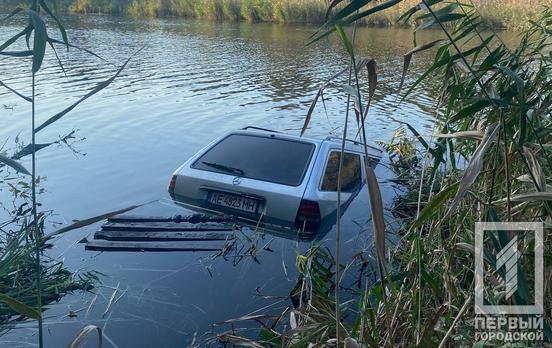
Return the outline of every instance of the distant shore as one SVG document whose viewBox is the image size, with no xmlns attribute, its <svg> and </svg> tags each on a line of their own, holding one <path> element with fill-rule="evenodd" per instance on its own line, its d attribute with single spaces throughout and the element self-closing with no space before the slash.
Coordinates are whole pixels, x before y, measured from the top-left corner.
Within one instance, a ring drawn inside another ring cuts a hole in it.
<svg viewBox="0 0 552 348">
<path fill-rule="evenodd" d="M 323 23 L 328 6 L 328 0 L 55 0 L 51 0 L 52 5 L 57 11 L 75 14 L 114 14 L 135 17 L 174 17 L 195 18 L 212 20 L 289 23 L 305 23 L 318 24 Z M 493 28 L 520 29 L 525 28 L 542 10 L 544 4 L 552 7 L 552 0 L 473 0 L 473 3 L 479 11 L 485 24 Z M 397 25 L 397 21 L 400 15 L 420 2 L 419 0 L 404 0 L 404 1 L 382 12 L 366 17 L 362 24 L 374 26 L 390 26 Z M 5 0 L 0 8 L 6 9 L 20 5 L 26 5 L 27 1 L 23 0 Z M 371 4 L 376 4 L 383 1 L 374 0 Z M 463 3 L 471 3 L 467 0 Z"/>
</svg>

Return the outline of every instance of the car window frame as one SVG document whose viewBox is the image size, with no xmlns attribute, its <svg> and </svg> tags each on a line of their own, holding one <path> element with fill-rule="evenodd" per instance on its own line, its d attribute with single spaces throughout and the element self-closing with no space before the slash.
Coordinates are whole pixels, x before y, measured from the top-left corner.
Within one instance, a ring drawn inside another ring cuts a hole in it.
<svg viewBox="0 0 552 348">
<path fill-rule="evenodd" d="M 307 141 L 277 137 L 273 134 L 268 136 L 259 134 L 232 133 L 225 136 L 200 154 L 190 165 L 191 169 L 209 172 L 252 180 L 258 181 L 260 182 L 276 184 L 291 187 L 299 187 L 304 184 L 306 175 L 313 164 L 313 158 L 318 146 L 316 143 Z M 311 150 L 307 160 L 307 163 L 304 168 L 298 184 L 293 185 L 272 180 L 261 179 L 227 173 L 213 169 L 207 169 L 194 167 L 201 160 L 204 155 L 228 138 L 235 135 L 242 136 L 247 136 L 260 138 L 264 138 L 270 140 L 272 139 L 310 145 L 311 146 Z"/>
<path fill-rule="evenodd" d="M 337 193 L 337 188 L 335 191 L 329 190 L 323 190 L 322 187 L 324 180 L 325 175 L 329 161 L 329 159 L 333 151 L 334 152 L 341 153 L 341 149 L 329 148 L 324 159 L 324 165 L 323 169 L 319 178 L 319 182 L 317 186 L 318 192 L 325 193 Z M 360 174 L 359 187 L 362 187 L 365 179 L 365 169 L 363 169 L 363 159 L 365 159 L 364 155 L 358 152 L 349 150 L 346 150 L 342 152 L 345 154 L 350 154 L 355 155 L 359 157 L 359 166 Z M 347 192 L 349 191 L 341 191 L 345 194 L 350 194 L 355 191 Z"/>
</svg>

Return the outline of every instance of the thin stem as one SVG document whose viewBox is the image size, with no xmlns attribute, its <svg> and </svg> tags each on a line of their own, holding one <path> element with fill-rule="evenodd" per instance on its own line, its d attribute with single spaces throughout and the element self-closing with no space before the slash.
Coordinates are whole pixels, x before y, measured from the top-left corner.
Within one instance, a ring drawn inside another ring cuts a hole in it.
<svg viewBox="0 0 552 348">
<path fill-rule="evenodd" d="M 440 27 L 447 37 L 460 56 L 461 59 L 466 66 L 469 70 L 472 75 L 474 76 L 477 83 L 486 97 L 493 105 L 495 104 L 494 100 L 490 97 L 480 79 L 466 59 L 460 49 L 457 45 L 455 41 L 450 34 L 446 29 L 443 24 L 435 14 L 431 7 L 426 0 L 422 0 L 422 1 L 428 10 L 438 23 Z"/>
<path fill-rule="evenodd" d="M 350 95 L 348 95 L 342 141 L 340 155 L 340 160 L 338 172 L 337 187 L 336 236 L 336 274 L 335 295 L 336 339 L 339 347 L 340 337 L 340 295 L 339 291 L 340 283 L 340 254 L 341 220 L 341 174 L 343 166 L 343 163 L 345 144 L 347 136 L 350 104 Z M 356 70 L 355 63 L 353 54 L 350 61 L 348 84 L 349 86 L 351 84 L 353 71 Z M 353 47 L 356 37 L 357 22 L 355 22 L 353 28 L 352 41 Z"/>
<path fill-rule="evenodd" d="M 505 171 L 506 178 L 507 200 L 507 212 L 508 220 L 506 221 L 511 221 L 511 196 L 510 198 L 511 190 L 510 176 L 509 163 L 508 153 L 507 138 L 505 120 L 504 114 L 501 109 L 500 118 L 502 126 L 503 131 L 502 133 L 503 137 Z"/>
<path fill-rule="evenodd" d="M 40 251 L 41 236 L 39 230 L 37 207 L 36 184 L 36 163 L 35 146 L 36 142 L 35 129 L 35 71 L 32 74 L 32 140 L 31 138 L 32 146 L 32 181 L 31 185 L 32 191 L 32 202 L 33 222 L 33 226 L 35 241 L 36 272 L 37 292 L 37 306 L 39 313 L 42 313 L 42 293 L 41 274 Z M 38 320 L 39 344 L 41 348 L 43 347 L 43 326 L 42 317 L 40 316 Z"/>
</svg>

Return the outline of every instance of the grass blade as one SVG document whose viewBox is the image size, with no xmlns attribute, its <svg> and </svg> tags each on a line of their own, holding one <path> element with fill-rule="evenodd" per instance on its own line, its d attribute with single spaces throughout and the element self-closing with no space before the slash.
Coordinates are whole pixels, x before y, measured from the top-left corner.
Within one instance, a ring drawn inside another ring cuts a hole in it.
<svg viewBox="0 0 552 348">
<path fill-rule="evenodd" d="M 484 137 L 484 133 L 480 131 L 474 130 L 470 131 L 462 131 L 451 133 L 438 133 L 434 134 L 434 137 L 439 138 L 445 138 L 464 139 L 478 140 L 480 141 Z"/>
<path fill-rule="evenodd" d="M 32 98 L 25 96 L 21 94 L 7 85 L 1 81 L 0 82 L 0 86 L 2 86 L 9 90 L 11 92 L 15 94 L 21 98 L 29 102 L 32 102 Z"/>
<path fill-rule="evenodd" d="M 536 156 L 530 149 L 524 146 L 523 148 L 523 152 L 527 160 L 532 176 L 535 178 L 538 185 L 537 190 L 540 191 L 546 191 L 546 176 L 541 166 L 540 165 Z"/>
<path fill-rule="evenodd" d="M 103 336 L 101 328 L 98 327 L 94 325 L 88 325 L 83 328 L 71 342 L 68 347 L 69 348 L 78 348 L 87 336 L 88 336 L 94 332 L 97 332 L 98 338 L 98 347 L 101 348 L 103 345 Z"/>
<path fill-rule="evenodd" d="M 34 29 L 33 56 L 33 61 L 32 70 L 35 74 L 40 68 L 42 64 L 44 58 L 47 40 L 47 35 L 45 23 L 42 19 L 36 12 L 32 10 L 28 10 L 29 15 Z"/>
<path fill-rule="evenodd" d="M 52 17 L 58 26 L 59 29 L 62 36 L 62 38 L 67 47 L 67 49 L 69 49 L 67 33 L 64 27 L 57 17 L 54 15 L 47 5 L 44 0 L 39 0 L 40 5 L 50 17 Z"/>
<path fill-rule="evenodd" d="M 399 88 L 399 93 L 401 92 L 404 82 L 413 54 L 429 49 L 443 41 L 440 39 L 421 45 L 420 45 L 414 48 L 405 54 L 403 58 L 403 68 L 400 85 Z"/>
<path fill-rule="evenodd" d="M 515 202 L 524 202 L 545 201 L 552 201 L 552 192 L 533 192 L 531 193 L 527 193 L 515 195 L 510 197 L 510 201 Z M 495 202 L 506 202 L 506 198 L 501 200 Z"/>
<path fill-rule="evenodd" d="M 432 197 L 432 198 L 429 202 L 420 213 L 416 219 L 411 225 L 410 229 L 415 229 L 420 227 L 424 223 L 439 212 L 439 209 L 444 205 L 445 201 L 454 195 L 457 191 L 459 186 L 459 181 L 447 187 Z"/>
<path fill-rule="evenodd" d="M 20 314 L 33 319 L 37 319 L 37 320 L 41 318 L 41 314 L 35 309 L 3 293 L 0 293 L 0 300 L 8 305 L 11 309 Z"/>
<path fill-rule="evenodd" d="M 54 38 L 48 37 L 48 41 L 50 44 L 57 43 L 55 44 L 60 44 L 68 46 L 68 47 L 77 49 L 87 53 L 103 61 L 107 61 L 104 58 L 93 52 L 87 49 L 83 48 L 79 46 L 68 43 L 67 44 Z"/>
<path fill-rule="evenodd" d="M 311 119 L 314 110 L 316 105 L 319 98 L 321 98 L 325 108 L 324 100 L 323 96 L 323 92 L 326 87 L 331 84 L 332 81 L 347 71 L 348 69 L 346 68 L 337 73 L 331 77 L 327 80 L 326 81 L 318 91 L 317 94 L 314 99 L 310 106 L 305 119 L 303 127 L 302 127 L 300 135 L 302 136 L 306 130 Z"/>
<path fill-rule="evenodd" d="M 487 128 L 483 140 L 475 151 L 473 156 L 464 172 L 459 188 L 454 199 L 450 205 L 449 212 L 453 211 L 464 197 L 477 178 L 482 169 L 484 156 L 496 137 L 499 129 L 498 123 L 494 123 Z"/>
<path fill-rule="evenodd" d="M 14 169 L 18 172 L 28 175 L 30 175 L 30 172 L 24 167 L 21 164 L 14 160 L 1 154 L 0 155 L 0 163 L 3 163 L 8 166 Z"/>
<path fill-rule="evenodd" d="M 4 42 L 1 46 L 0 44 L 0 51 L 2 51 L 18 40 L 21 37 L 32 31 L 32 27 L 30 26 L 28 26 L 20 32 Z"/>
<path fill-rule="evenodd" d="M 376 247 L 376 251 L 381 268 L 385 269 L 385 229 L 384 212 L 380 188 L 375 174 L 372 167 L 366 166 L 367 183 L 369 192 L 373 226 L 374 228 L 374 239 Z"/>
<path fill-rule="evenodd" d="M 25 51 L 0 51 L 0 55 L 16 57 L 26 57 L 34 55 L 32 50 L 27 50 Z"/>
<path fill-rule="evenodd" d="M 68 226 L 62 228 L 48 235 L 47 238 L 48 238 L 80 228 L 90 225 L 95 223 L 109 218 L 116 215 L 122 214 L 129 211 L 138 208 L 144 204 L 135 205 L 119 210 L 114 211 L 94 217 L 87 219 L 78 221 Z"/>
<path fill-rule="evenodd" d="M 317 102 L 322 93 L 323 89 L 324 88 L 320 88 L 310 106 L 308 111 L 302 128 L 300 133 L 301 137 L 305 132 L 311 119 L 314 110 Z"/>
<path fill-rule="evenodd" d="M 92 96 L 109 86 L 120 74 L 131 60 L 133 56 L 140 52 L 143 48 L 137 51 L 137 52 L 127 59 L 127 60 L 118 70 L 112 77 L 107 80 L 100 83 L 93 89 L 88 93 L 76 102 L 62 111 L 51 117 L 38 127 L 36 129 L 36 133 L 40 131 L 49 125 L 55 122 L 64 116 L 72 110 L 81 103 Z"/>
</svg>

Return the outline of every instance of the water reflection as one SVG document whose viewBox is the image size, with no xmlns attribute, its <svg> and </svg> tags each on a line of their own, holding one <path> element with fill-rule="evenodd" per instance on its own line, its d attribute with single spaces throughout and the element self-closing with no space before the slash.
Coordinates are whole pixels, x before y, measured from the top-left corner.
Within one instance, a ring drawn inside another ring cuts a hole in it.
<svg viewBox="0 0 552 348">
<path fill-rule="evenodd" d="M 76 156 L 63 148 L 53 146 L 38 152 L 38 172 L 46 178 L 42 204 L 57 213 L 55 221 L 62 223 L 165 197 L 167 181 L 174 168 L 225 131 L 254 125 L 298 134 L 309 105 L 321 83 L 347 65 L 348 58 L 335 38 L 306 45 L 314 27 L 237 23 L 218 23 L 178 20 L 136 20 L 99 16 L 65 18 L 71 42 L 97 52 L 105 61 L 76 50 L 58 50 L 68 75 L 62 74 L 53 56 L 49 54 L 38 77 L 37 114 L 40 123 L 78 99 L 97 83 L 110 77 L 124 60 L 143 45 L 147 47 L 109 88 L 39 134 L 39 143 L 52 142 L 76 129 L 86 140 L 76 145 L 85 156 Z M 263 307 L 277 312 L 286 301 L 275 301 L 273 296 L 286 297 L 295 282 L 295 256 L 310 244 L 265 233 L 250 235 L 256 242 L 255 259 L 250 252 L 237 264 L 235 259 L 214 258 L 211 253 L 107 253 L 85 252 L 78 241 L 93 234 L 97 226 L 64 235 L 55 245 L 52 254 L 63 259 L 73 270 L 96 270 L 102 273 L 103 284 L 93 293 L 69 295 L 46 312 L 46 342 L 49 347 L 65 346 L 79 329 L 90 323 L 103 328 L 109 344 L 123 346 L 180 346 L 212 330 L 211 324 L 251 313 Z M 388 139 L 395 128 L 390 117 L 407 120 L 423 134 L 429 133 L 433 120 L 431 86 L 423 86 L 397 108 L 397 94 L 403 55 L 413 45 L 410 30 L 360 28 L 357 38 L 358 55 L 373 57 L 378 63 L 379 85 L 369 116 L 368 137 L 371 142 Z M 343 258 L 372 248 L 368 195 L 364 187 L 343 217 Z M 0 101 L 9 108 L 0 108 L 0 140 L 19 134 L 28 143 L 29 106 L 1 88 Z M 306 135 L 317 137 L 341 133 L 345 96 L 332 89 L 325 92 L 327 117 L 321 107 L 316 111 Z M 30 92 L 30 61 L 22 59 L 22 65 L 13 65 L 9 59 L 0 58 L 2 81 L 26 94 Z M 21 325 L 0 339 L 0 344 L 35 342 L 35 326 Z M 390 202 L 394 194 L 388 181 L 389 175 L 381 165 L 377 171 L 385 202 Z M 415 57 L 406 84 L 410 83 L 427 63 L 431 53 L 427 52 Z M 164 201 L 149 207 L 147 213 L 165 215 L 170 208 Z M 0 30 L 3 39 L 17 32 L 16 25 L 4 24 Z M 317 238 L 334 250 L 334 230 Z M 418 34 L 419 42 L 435 39 L 436 32 L 426 31 Z"/>
</svg>

